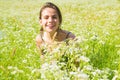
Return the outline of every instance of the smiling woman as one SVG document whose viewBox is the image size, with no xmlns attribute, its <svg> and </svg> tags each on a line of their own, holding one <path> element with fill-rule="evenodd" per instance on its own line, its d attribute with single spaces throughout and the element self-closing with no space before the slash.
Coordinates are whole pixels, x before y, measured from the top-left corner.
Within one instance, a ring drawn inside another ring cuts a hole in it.
<svg viewBox="0 0 120 80">
<path fill-rule="evenodd" d="M 48 2 L 44 4 L 40 11 L 39 17 L 39 21 L 41 26 L 40 33 L 41 34 L 37 35 L 36 40 L 37 47 L 40 48 L 42 44 L 45 45 L 43 44 L 48 44 L 48 45 L 53 43 L 54 41 L 59 42 L 61 42 L 67 39 L 74 39 L 75 37 L 76 36 L 72 33 L 68 31 L 64 30 L 63 31 L 60 27 L 62 22 L 62 16 L 60 11 L 58 7 L 54 4 L 50 2 Z"/>
</svg>

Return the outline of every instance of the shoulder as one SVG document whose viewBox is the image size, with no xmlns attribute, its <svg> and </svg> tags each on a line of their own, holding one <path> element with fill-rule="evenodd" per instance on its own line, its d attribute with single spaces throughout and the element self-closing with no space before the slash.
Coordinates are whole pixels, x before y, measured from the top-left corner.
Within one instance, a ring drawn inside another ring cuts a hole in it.
<svg viewBox="0 0 120 80">
<path fill-rule="evenodd" d="M 36 42 L 37 47 L 41 47 L 40 46 L 43 42 L 43 41 L 40 34 L 38 35 L 37 35 L 35 40 Z"/>
<path fill-rule="evenodd" d="M 73 39 L 75 38 L 75 36 L 72 32 L 64 30 L 63 31 L 66 35 L 66 39 L 70 38 Z"/>
</svg>

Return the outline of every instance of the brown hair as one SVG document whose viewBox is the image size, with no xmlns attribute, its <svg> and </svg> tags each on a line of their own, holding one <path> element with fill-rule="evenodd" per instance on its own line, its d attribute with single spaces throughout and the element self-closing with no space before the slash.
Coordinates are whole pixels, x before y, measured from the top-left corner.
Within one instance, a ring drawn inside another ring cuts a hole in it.
<svg viewBox="0 0 120 80">
<path fill-rule="evenodd" d="M 46 2 L 42 7 L 40 10 L 39 16 L 39 20 L 40 18 L 41 20 L 42 12 L 45 8 L 51 8 L 56 10 L 59 18 L 60 24 L 61 26 L 62 20 L 62 15 L 59 8 L 54 4 L 50 2 Z M 43 31 L 43 28 L 41 28 L 40 31 Z"/>
</svg>

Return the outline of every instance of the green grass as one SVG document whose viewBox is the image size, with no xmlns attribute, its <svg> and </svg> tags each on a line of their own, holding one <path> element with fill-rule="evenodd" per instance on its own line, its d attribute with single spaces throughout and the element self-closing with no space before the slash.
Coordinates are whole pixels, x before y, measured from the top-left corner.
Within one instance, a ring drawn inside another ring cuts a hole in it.
<svg viewBox="0 0 120 80">
<path fill-rule="evenodd" d="M 68 46 L 65 45 L 63 41 L 58 47 L 54 46 L 53 48 L 53 52 L 46 52 L 45 58 L 40 58 L 39 50 L 37 50 L 35 43 L 35 38 L 37 34 L 39 34 L 40 25 L 39 24 L 39 19 L 38 19 L 40 7 L 48 0 L 34 0 L 36 1 L 28 0 L 9 0 L 11 1 L 4 0 L 0 0 L 0 79 L 3 80 L 34 80 L 38 79 L 43 80 L 49 79 L 56 80 L 77 80 L 81 79 L 88 80 L 97 80 L 101 79 L 118 80 L 120 79 L 120 27 L 120 0 L 80 0 L 82 1 L 76 0 L 55 0 L 57 1 L 51 0 L 51 1 L 58 5 L 61 10 L 63 18 L 62 29 L 68 30 L 72 32 L 77 36 L 78 40 L 76 41 L 70 41 L 70 45 Z"/>
</svg>

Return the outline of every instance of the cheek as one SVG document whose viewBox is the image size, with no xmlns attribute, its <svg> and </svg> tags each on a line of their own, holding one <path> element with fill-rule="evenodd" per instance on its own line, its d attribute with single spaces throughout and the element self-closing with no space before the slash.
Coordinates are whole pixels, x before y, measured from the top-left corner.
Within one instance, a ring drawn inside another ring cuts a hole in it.
<svg viewBox="0 0 120 80">
<path fill-rule="evenodd" d="M 45 20 L 41 20 L 40 23 L 43 27 L 46 23 L 46 21 Z"/>
<path fill-rule="evenodd" d="M 59 24 L 59 20 L 55 20 L 56 23 Z"/>
</svg>

